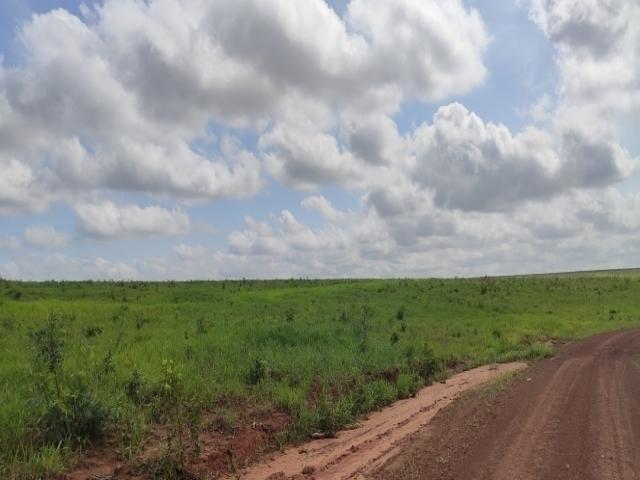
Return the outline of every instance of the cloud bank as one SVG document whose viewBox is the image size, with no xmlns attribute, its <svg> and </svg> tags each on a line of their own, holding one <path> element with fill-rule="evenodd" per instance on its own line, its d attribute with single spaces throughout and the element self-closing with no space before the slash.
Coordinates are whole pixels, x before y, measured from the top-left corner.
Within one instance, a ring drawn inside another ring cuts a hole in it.
<svg viewBox="0 0 640 480">
<path fill-rule="evenodd" d="M 192 231 L 191 206 L 255 198 L 276 182 L 280 188 L 309 192 L 304 201 L 263 219 L 246 216 L 243 228 L 228 231 L 226 249 L 180 238 L 162 258 L 144 258 L 128 263 L 102 258 L 75 259 L 36 250 L 0 261 L 0 275 L 44 278 L 57 262 L 68 262 L 77 275 L 148 277 L 411 275 L 524 271 L 544 265 L 604 265 L 609 257 L 595 249 L 597 244 L 624 252 L 618 261 L 638 262 L 639 254 L 627 244 L 637 242 L 637 194 L 621 193 L 615 186 L 637 172 L 638 158 L 623 144 L 622 134 L 640 123 L 640 6 L 633 0 L 531 0 L 520 3 L 554 49 L 559 85 L 535 103 L 527 125 L 518 129 L 482 118 L 458 99 L 482 87 L 490 75 L 485 57 L 494 40 L 479 11 L 458 0 L 350 0 L 341 16 L 323 0 L 213 0 L 107 0 L 82 8 L 80 17 L 61 9 L 34 16 L 17 30 L 23 54 L 19 62 L 0 64 L 0 216 L 11 218 L 49 212 L 53 205 L 66 205 L 77 219 L 77 235 L 57 231 L 53 226 L 34 225 L 24 232 L 25 244 L 38 248 L 71 246 L 76 238 L 107 241 L 125 238 L 187 237 Z M 397 119 L 408 105 L 431 105 L 435 114 L 401 130 Z M 335 187 L 357 199 L 358 209 L 342 210 L 319 192 Z M 296 208 L 320 214 L 323 225 L 311 225 L 292 213 Z M 20 243 L 9 233 L 0 238 L 2 248 L 20 251 Z M 145 199 L 140 205 L 120 199 L 127 195 Z"/>
</svg>

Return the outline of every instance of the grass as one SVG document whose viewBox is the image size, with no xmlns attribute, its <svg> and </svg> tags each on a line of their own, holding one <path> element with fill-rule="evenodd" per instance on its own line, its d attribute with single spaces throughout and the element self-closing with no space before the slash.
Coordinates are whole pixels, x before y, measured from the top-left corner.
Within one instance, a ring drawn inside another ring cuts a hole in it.
<svg viewBox="0 0 640 480">
<path fill-rule="evenodd" d="M 281 441 L 298 441 L 319 430 L 331 434 L 360 415 L 404 397 L 449 368 L 544 357 L 552 351 L 551 340 L 580 338 L 603 331 L 640 325 L 640 275 L 632 270 L 607 274 L 466 279 L 388 280 L 305 280 L 162 283 L 86 282 L 0 283 L 0 478 L 41 478 L 69 469 L 84 449 L 105 436 L 122 457 L 135 458 L 155 425 L 166 425 L 170 432 L 167 449 L 178 460 L 190 438 L 181 432 L 197 429 L 203 414 L 218 413 L 220 429 L 229 428 L 225 419 L 239 417 L 245 404 L 290 414 L 291 423 Z M 73 430 L 78 423 L 85 425 L 80 433 Z"/>
</svg>

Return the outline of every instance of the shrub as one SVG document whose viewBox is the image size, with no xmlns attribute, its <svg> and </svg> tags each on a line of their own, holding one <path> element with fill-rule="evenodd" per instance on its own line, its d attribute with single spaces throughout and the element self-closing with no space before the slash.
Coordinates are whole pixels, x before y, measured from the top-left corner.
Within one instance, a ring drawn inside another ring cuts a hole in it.
<svg viewBox="0 0 640 480">
<path fill-rule="evenodd" d="M 328 398 L 324 398 L 320 403 L 317 412 L 318 429 L 327 436 L 331 437 L 335 437 L 337 431 L 345 427 L 348 423 L 352 421 L 351 409 L 351 405 L 346 401 L 331 402 Z"/>
<path fill-rule="evenodd" d="M 409 346 L 405 352 L 405 355 L 409 369 L 415 372 L 426 382 L 430 381 L 433 376 L 436 372 L 438 367 L 438 362 L 432 349 L 429 345 L 425 343 L 420 351 L 416 352 L 416 350 L 413 346 Z"/>
<path fill-rule="evenodd" d="M 99 326 L 88 326 L 83 329 L 82 332 L 86 339 L 87 338 L 91 338 L 99 335 L 103 333 L 103 329 Z"/>
<path fill-rule="evenodd" d="M 199 335 L 203 335 L 207 333 L 207 323 L 205 319 L 206 318 L 200 317 L 196 320 L 196 334 Z"/>
<path fill-rule="evenodd" d="M 64 344 L 59 326 L 59 317 L 52 312 L 45 327 L 30 334 L 34 353 L 33 360 L 33 372 L 36 396 L 35 403 L 42 404 L 43 413 L 36 423 L 38 435 L 44 443 L 59 444 L 67 440 L 77 443 L 99 439 L 103 436 L 109 417 L 109 412 L 90 392 L 82 375 L 65 376 L 62 369 Z"/>
<path fill-rule="evenodd" d="M 266 374 L 266 367 L 265 362 L 259 359 L 256 359 L 254 364 L 246 376 L 245 380 L 248 385 L 253 386 L 259 383 L 265 378 Z"/>
<path fill-rule="evenodd" d="M 30 337 L 34 350 L 35 358 L 36 362 L 45 367 L 47 371 L 56 377 L 56 382 L 63 355 L 64 340 L 61 337 L 62 335 L 59 328 L 59 317 L 53 313 L 50 313 L 47 325 L 43 328 L 30 333 Z"/>
<path fill-rule="evenodd" d="M 125 385 L 125 392 L 127 396 L 133 403 L 138 405 L 143 403 L 145 399 L 145 384 L 144 379 L 140 371 L 136 369 L 134 369 L 130 376 Z"/>
<path fill-rule="evenodd" d="M 421 384 L 420 380 L 417 375 L 405 374 L 400 374 L 397 379 L 396 384 L 397 394 L 398 398 L 402 399 L 410 397 L 414 397 L 420 389 Z"/>
<path fill-rule="evenodd" d="M 40 419 L 38 426 L 44 441 L 50 444 L 58 444 L 68 439 L 75 443 L 97 440 L 103 437 L 109 420 L 109 412 L 101 403 L 90 394 L 83 382 L 79 382 L 72 386 L 71 391 L 52 401 L 47 406 L 45 412 Z"/>
</svg>

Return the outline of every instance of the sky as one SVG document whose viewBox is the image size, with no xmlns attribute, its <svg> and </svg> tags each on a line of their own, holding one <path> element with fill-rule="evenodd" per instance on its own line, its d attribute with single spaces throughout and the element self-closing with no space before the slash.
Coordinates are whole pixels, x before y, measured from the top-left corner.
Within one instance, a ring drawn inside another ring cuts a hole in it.
<svg viewBox="0 0 640 480">
<path fill-rule="evenodd" d="M 640 266 L 640 3 L 636 0 L 234 0 L 86 0 L 6 0 L 0 3 L 0 277 L 21 280 L 291 278 L 477 276 Z"/>
</svg>

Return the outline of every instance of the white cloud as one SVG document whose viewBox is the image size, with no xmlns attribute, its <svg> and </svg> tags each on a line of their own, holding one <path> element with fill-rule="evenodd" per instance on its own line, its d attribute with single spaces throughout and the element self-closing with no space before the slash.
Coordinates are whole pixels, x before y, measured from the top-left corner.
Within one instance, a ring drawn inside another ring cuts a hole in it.
<svg viewBox="0 0 640 480">
<path fill-rule="evenodd" d="M 618 182 L 632 171 L 633 161 L 628 152 L 615 143 L 589 137 L 585 138 L 582 133 L 568 130 L 558 137 L 537 128 L 529 127 L 515 135 L 504 125 L 485 122 L 460 104 L 452 104 L 438 108 L 432 124 L 423 124 L 414 134 L 416 161 L 414 173 L 418 182 L 433 190 L 435 201 L 441 207 L 468 210 L 508 210 L 527 200 L 547 199 L 572 189 L 603 187 Z"/>
<path fill-rule="evenodd" d="M 0 267 L 5 275 L 45 278 L 68 272 L 69 277 L 145 278 L 247 276 L 455 274 L 509 272 L 596 264 L 607 258 L 595 245 L 620 253 L 620 262 L 637 260 L 638 199 L 610 188 L 636 170 L 638 162 L 620 143 L 619 131 L 635 131 L 640 120 L 640 6 L 632 0 L 528 0 L 532 18 L 555 47 L 559 79 L 557 90 L 541 97 L 528 112 L 532 122 L 517 131 L 485 119 L 451 99 L 481 85 L 488 74 L 482 60 L 491 39 L 478 12 L 458 0 L 351 0 L 341 18 L 322 0 L 149 0 L 105 0 L 76 17 L 61 9 L 35 16 L 20 28 L 21 63 L 0 67 L 0 216 L 43 211 L 54 202 L 73 205 L 82 231 L 89 237 L 108 239 L 187 234 L 194 229 L 186 209 L 194 202 L 251 197 L 264 188 L 266 172 L 284 185 L 315 192 L 303 200 L 301 207 L 321 213 L 326 225 L 313 228 L 287 209 L 265 219 L 246 218 L 244 227 L 229 234 L 229 249 L 217 250 L 185 239 L 163 258 L 142 258 L 126 263 L 100 257 L 72 258 L 63 255 L 27 254 Z M 424 101 L 436 110 L 433 119 L 406 132 L 394 120 L 407 103 Z M 360 197 L 362 211 L 341 211 L 316 191 L 320 185 L 337 185 Z M 36 227 L 24 233 L 30 245 L 64 246 L 69 238 L 51 227 Z M 120 205 L 106 199 L 121 191 L 143 194 L 153 203 L 164 202 L 175 207 Z M 239 142 L 248 132 L 258 145 Z"/>
<path fill-rule="evenodd" d="M 63 247 L 67 245 L 69 241 L 67 234 L 57 231 L 54 227 L 47 225 L 43 225 L 39 226 L 35 226 L 27 228 L 24 235 L 26 242 L 35 247 L 52 248 Z"/>
<path fill-rule="evenodd" d="M 333 135 L 317 131 L 315 129 L 286 124 L 279 124 L 260 138 L 260 147 L 265 150 L 265 158 L 267 167 L 270 173 L 283 183 L 302 189 L 314 187 L 319 184 L 346 184 L 357 175 L 355 161 L 350 152 L 340 147 L 336 139 Z"/>
<path fill-rule="evenodd" d="M 16 249 L 20 247 L 20 241 L 14 236 L 0 236 L 0 248 L 5 249 Z"/>
<path fill-rule="evenodd" d="M 640 4 L 633 0 L 531 0 L 531 16 L 554 45 L 557 51 L 556 60 L 560 76 L 559 92 L 560 100 L 556 114 L 557 129 L 582 129 L 593 135 L 606 135 L 615 139 L 620 128 L 638 124 L 640 117 L 640 31 L 637 27 L 640 21 Z"/>
<path fill-rule="evenodd" d="M 345 173 L 339 165 L 350 163 L 348 154 L 318 127 L 288 133 L 287 113 L 296 109 L 302 98 L 325 109 L 395 111 L 403 99 L 419 98 L 433 100 L 468 91 L 483 80 L 486 72 L 481 59 L 489 37 L 477 12 L 465 8 L 460 0 L 447 2 L 404 0 L 391 4 L 377 0 L 354 0 L 342 19 L 323 0 L 215 1 L 159 0 L 155 1 L 107 0 L 103 4 L 83 9 L 83 19 L 60 9 L 37 15 L 21 27 L 19 39 L 24 49 L 23 64 L 0 69 L 0 160 L 7 172 L 0 181 L 0 214 L 43 209 L 54 200 L 73 202 L 72 197 L 81 192 L 112 189 L 168 195 L 188 199 L 209 199 L 252 196 L 262 187 L 260 162 L 249 152 L 218 145 L 222 154 L 209 157 L 191 145 L 194 140 L 209 138 L 208 123 L 213 121 L 263 130 L 271 118 L 277 126 L 263 137 L 272 174 L 297 186 L 332 180 Z"/>
<path fill-rule="evenodd" d="M 174 251 L 177 253 L 180 258 L 185 259 L 195 259 L 200 258 L 207 254 L 209 250 L 205 247 L 201 245 L 190 245 L 182 243 L 173 247 Z"/>
<path fill-rule="evenodd" d="M 75 210 L 79 217 L 81 229 L 88 235 L 99 238 L 140 237 L 154 235 L 183 235 L 189 232 L 191 228 L 190 219 L 186 212 L 180 209 L 169 210 L 156 206 L 141 207 L 133 204 L 125 205 L 118 205 L 109 201 L 76 205 Z"/>
<path fill-rule="evenodd" d="M 97 273 L 93 273 L 100 278 L 117 279 L 132 280 L 137 278 L 138 276 L 136 269 L 123 262 L 115 262 L 107 260 L 101 257 L 96 257 L 94 264 L 94 268 L 89 270 Z"/>
<path fill-rule="evenodd" d="M 13 158 L 5 159 L 0 151 L 0 215 L 15 214 L 25 211 L 39 211 L 44 210 L 52 198 L 49 192 L 49 188 L 44 181 L 38 179 L 32 168 L 28 165 Z M 45 169 L 43 176 L 47 174 Z"/>
<path fill-rule="evenodd" d="M 28 253 L 8 263 L 0 264 L 0 276 L 13 279 L 31 279 L 40 281 L 45 280 L 74 280 L 97 279 L 120 280 L 131 280 L 139 278 L 137 268 L 124 262 L 108 260 L 102 257 L 84 258 L 57 253 L 48 254 L 34 253 Z"/>
<path fill-rule="evenodd" d="M 313 195 L 305 198 L 301 203 L 304 208 L 317 211 L 327 220 L 333 223 L 346 220 L 351 216 L 349 213 L 337 210 L 327 198 L 322 195 Z"/>
</svg>

